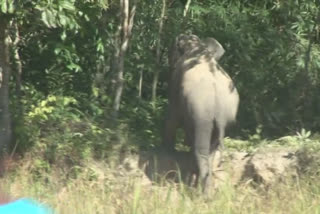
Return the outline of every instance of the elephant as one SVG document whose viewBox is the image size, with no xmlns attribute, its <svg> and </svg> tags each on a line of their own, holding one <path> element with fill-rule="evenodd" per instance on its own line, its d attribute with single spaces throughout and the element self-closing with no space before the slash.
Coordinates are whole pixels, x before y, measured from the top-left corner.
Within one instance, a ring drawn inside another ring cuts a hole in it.
<svg viewBox="0 0 320 214">
<path fill-rule="evenodd" d="M 197 167 L 197 182 L 205 194 L 209 193 L 212 180 L 212 164 L 215 153 L 219 146 L 223 146 L 223 140 L 226 126 L 235 121 L 239 103 L 239 95 L 235 86 L 232 80 L 229 76 L 217 62 L 221 58 L 225 51 L 220 43 L 213 38 L 208 38 L 201 40 L 198 36 L 181 34 L 176 39 L 172 49 L 169 54 L 169 67 L 170 71 L 169 90 L 169 98 L 168 111 L 165 123 L 163 143 L 167 150 L 174 152 L 175 145 L 174 142 L 177 128 L 182 127 L 185 133 L 185 138 L 186 144 L 190 146 L 192 155 Z"/>
</svg>

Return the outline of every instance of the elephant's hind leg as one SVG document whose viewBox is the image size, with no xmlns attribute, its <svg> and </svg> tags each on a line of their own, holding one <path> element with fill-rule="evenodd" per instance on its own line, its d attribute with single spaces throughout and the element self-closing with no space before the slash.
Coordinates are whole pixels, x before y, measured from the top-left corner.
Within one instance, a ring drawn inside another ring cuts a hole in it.
<svg viewBox="0 0 320 214">
<path fill-rule="evenodd" d="M 197 124 L 196 122 L 195 131 L 195 135 L 194 150 L 195 156 L 199 170 L 199 182 L 205 194 L 208 194 L 211 185 L 212 175 L 212 163 L 210 163 L 210 150 L 211 138 L 212 126 L 213 126 L 212 122 L 208 121 L 201 121 Z"/>
<path fill-rule="evenodd" d="M 222 152 L 221 150 L 225 149 L 224 148 L 224 147 L 222 139 L 223 140 L 224 133 L 224 129 L 218 128 L 220 127 L 215 126 L 212 131 L 211 139 L 210 152 L 210 158 L 209 163 L 210 161 L 211 166 L 210 166 L 212 170 L 212 174 L 214 174 L 215 170 L 214 167 L 219 165 L 214 164 L 214 160 L 216 155 L 217 150 L 220 149 L 220 152 Z M 214 182 L 213 180 L 212 182 Z"/>
</svg>

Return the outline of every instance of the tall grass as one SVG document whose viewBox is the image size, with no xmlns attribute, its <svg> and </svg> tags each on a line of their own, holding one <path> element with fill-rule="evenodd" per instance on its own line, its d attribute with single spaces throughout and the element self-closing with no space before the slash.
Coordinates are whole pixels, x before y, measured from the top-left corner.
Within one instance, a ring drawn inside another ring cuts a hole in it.
<svg viewBox="0 0 320 214">
<path fill-rule="evenodd" d="M 107 179 L 89 179 L 85 177 L 80 177 L 76 179 L 70 180 L 66 183 L 61 183 L 56 175 L 50 175 L 41 181 L 33 179 L 30 172 L 21 169 L 18 174 L 13 177 L 9 175 L 1 179 L 1 184 L 5 185 L 7 190 L 11 193 L 13 197 L 31 197 L 49 205 L 61 214 L 69 214 L 73 213 L 82 214 L 116 214 L 121 213 L 140 214 L 176 214 L 216 213 L 229 214 L 270 214 L 316 214 L 320 213 L 320 183 L 319 179 L 313 179 L 305 177 L 275 184 L 269 188 L 253 186 L 249 182 L 241 184 L 236 187 L 227 182 L 216 189 L 214 194 L 208 199 L 203 197 L 196 191 L 179 184 L 165 183 L 161 185 L 153 185 L 147 184 L 140 178 L 127 178 L 123 180 L 115 178 L 111 181 Z"/>
<path fill-rule="evenodd" d="M 107 164 L 101 161 L 77 161 L 81 164 L 64 167 L 64 164 L 54 164 L 48 167 L 38 149 L 39 156 L 32 152 L 21 161 L 17 163 L 9 164 L 7 168 L 14 168 L 0 179 L 1 188 L 10 193 L 13 198 L 30 197 L 48 205 L 60 214 L 173 214 L 204 214 L 208 213 L 221 214 L 320 214 L 320 144 L 318 139 L 312 141 L 307 138 L 286 137 L 272 143 L 268 142 L 268 146 L 272 145 L 299 148 L 295 154 L 298 158 L 301 174 L 295 178 L 288 178 L 267 187 L 255 184 L 249 180 L 235 186 L 227 181 L 218 187 L 209 198 L 203 197 L 198 191 L 181 184 L 167 182 L 160 178 L 160 184 L 151 184 L 147 178 L 136 172 L 130 173 L 121 173 L 115 164 Z M 255 150 L 257 145 L 251 141 L 245 142 L 232 141 L 227 139 L 226 144 L 229 149 L 244 150 Z"/>
</svg>

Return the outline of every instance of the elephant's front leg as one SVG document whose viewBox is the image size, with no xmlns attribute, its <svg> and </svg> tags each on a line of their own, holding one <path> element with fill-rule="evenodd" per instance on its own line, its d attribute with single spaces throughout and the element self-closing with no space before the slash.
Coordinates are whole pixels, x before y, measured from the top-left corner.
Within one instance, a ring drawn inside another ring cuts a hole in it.
<svg viewBox="0 0 320 214">
<path fill-rule="evenodd" d="M 186 153 L 188 156 L 188 167 L 186 175 L 183 178 L 185 183 L 189 185 L 190 186 L 196 186 L 197 184 L 197 175 L 199 174 L 198 171 L 199 171 L 198 168 L 197 164 L 195 160 L 194 153 L 191 151 L 194 151 L 194 130 L 192 122 L 188 118 L 184 118 L 184 136 L 185 134 L 184 144 L 189 147 L 190 151 L 186 152 Z"/>
<path fill-rule="evenodd" d="M 175 109 L 175 106 L 170 105 L 169 108 L 165 123 L 165 127 L 163 140 L 163 144 L 166 148 L 169 151 L 173 152 L 175 149 L 175 143 L 176 131 L 178 127 L 179 123 L 178 113 Z"/>
</svg>

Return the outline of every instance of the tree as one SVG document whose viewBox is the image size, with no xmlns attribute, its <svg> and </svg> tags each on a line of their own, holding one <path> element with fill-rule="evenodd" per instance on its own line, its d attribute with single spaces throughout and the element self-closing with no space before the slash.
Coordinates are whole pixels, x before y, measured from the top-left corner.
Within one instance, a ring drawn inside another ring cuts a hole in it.
<svg viewBox="0 0 320 214">
<path fill-rule="evenodd" d="M 136 8 L 136 0 L 133 0 L 133 4 L 129 13 L 130 4 L 130 0 L 120 0 L 120 23 L 118 27 L 118 31 L 116 35 L 115 41 L 116 41 L 115 45 L 114 60 L 114 68 L 117 74 L 116 79 L 116 87 L 114 100 L 113 107 L 113 118 L 117 120 L 121 101 L 122 93 L 124 85 L 124 65 L 125 55 L 128 48 L 129 40 L 131 35 Z"/>
<path fill-rule="evenodd" d="M 9 22 L 9 17 L 0 11 L 0 152 L 3 153 L 7 150 L 12 138 L 11 122 L 11 118 L 9 106 L 9 84 L 10 76 L 11 72 L 10 72 L 9 49 L 9 38 L 8 34 Z"/>
<path fill-rule="evenodd" d="M 156 46 L 156 70 L 154 74 L 152 86 L 152 99 L 153 103 L 156 99 L 157 93 L 157 87 L 159 75 L 161 68 L 162 68 L 161 63 L 161 39 L 163 31 L 163 27 L 166 10 L 166 0 L 163 0 L 162 2 L 162 6 L 161 15 L 159 21 L 159 25 L 158 36 Z"/>
</svg>

